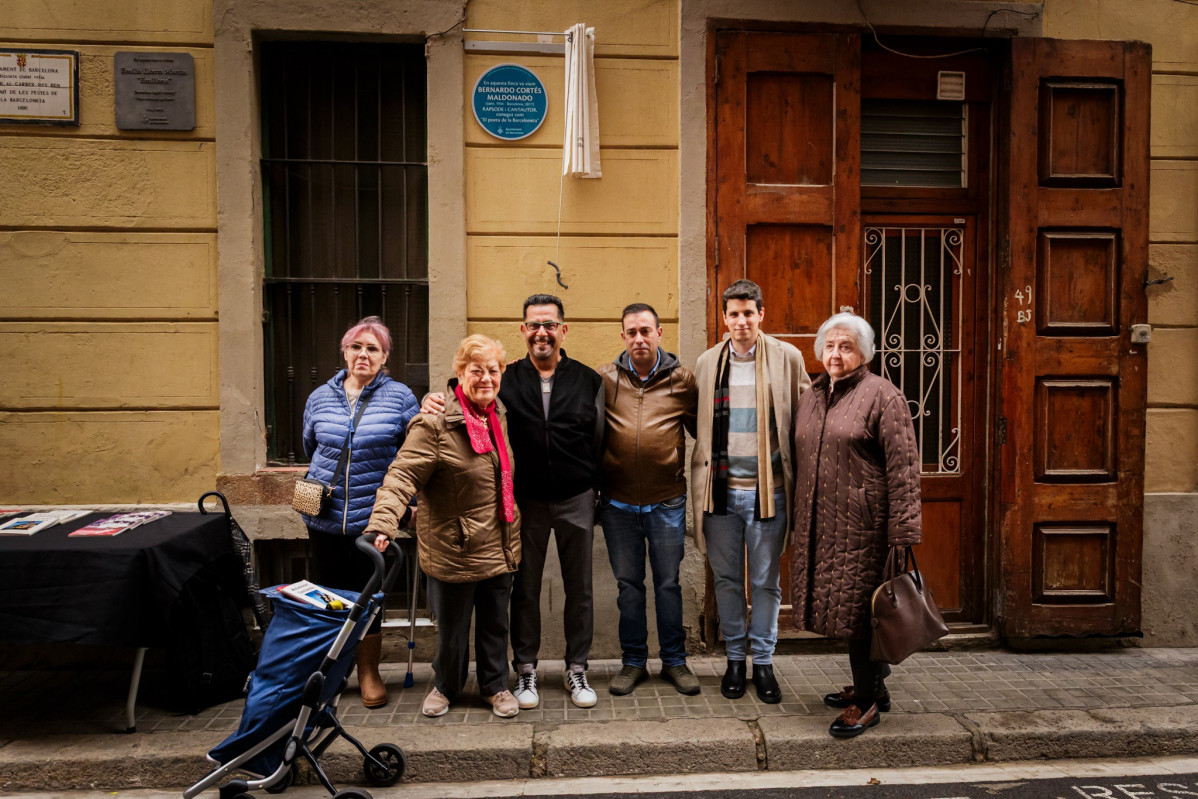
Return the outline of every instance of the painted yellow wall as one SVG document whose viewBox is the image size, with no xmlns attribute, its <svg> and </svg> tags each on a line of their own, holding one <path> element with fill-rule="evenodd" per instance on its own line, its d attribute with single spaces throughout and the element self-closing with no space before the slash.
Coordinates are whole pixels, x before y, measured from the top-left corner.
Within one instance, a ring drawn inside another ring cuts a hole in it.
<svg viewBox="0 0 1198 799">
<path fill-rule="evenodd" d="M 625 304 L 647 301 L 660 312 L 665 330 L 665 347 L 678 351 L 678 0 L 614 0 L 610 2 L 473 0 L 467 8 L 467 28 L 561 31 L 581 20 L 596 28 L 596 75 L 603 179 L 561 179 L 564 67 L 561 56 L 467 53 L 464 74 L 468 330 L 496 335 L 515 358 L 526 352 L 518 329 L 523 300 L 532 293 L 556 293 L 565 303 L 570 328 L 565 345 L 570 356 L 596 367 L 622 351 L 618 320 Z M 521 142 L 503 143 L 484 132 L 469 109 L 471 91 L 479 76 L 492 65 L 515 60 L 534 71 L 547 87 L 548 119 L 536 133 Z M 468 40 L 530 40 L 526 37 L 467 34 Z M 557 284 L 549 259 L 559 264 L 567 290 Z"/>
<path fill-rule="evenodd" d="M 1044 34 L 1052 38 L 1139 39 L 1152 45 L 1153 68 L 1151 125 L 1150 277 L 1174 276 L 1173 282 L 1149 289 L 1149 321 L 1156 327 L 1149 351 L 1147 434 L 1145 483 L 1147 492 L 1193 492 L 1198 490 L 1198 370 L 1192 366 L 1198 362 L 1198 159 L 1198 16 L 1198 5 L 1170 0 L 1053 0 L 1045 5 Z"/>
<path fill-rule="evenodd" d="M 55 504 L 188 501 L 213 486 L 219 466 L 219 378 L 217 316 L 215 124 L 211 0 L 65 0 L 48 5 L 36 0 L 6 1 L 0 47 L 79 51 L 80 126 L 0 125 L 0 350 L 5 379 L 0 390 L 0 448 L 11 455 L 0 469 L 0 503 Z M 191 53 L 196 63 L 196 130 L 187 132 L 119 131 L 114 122 L 113 57 L 119 51 Z"/>
</svg>

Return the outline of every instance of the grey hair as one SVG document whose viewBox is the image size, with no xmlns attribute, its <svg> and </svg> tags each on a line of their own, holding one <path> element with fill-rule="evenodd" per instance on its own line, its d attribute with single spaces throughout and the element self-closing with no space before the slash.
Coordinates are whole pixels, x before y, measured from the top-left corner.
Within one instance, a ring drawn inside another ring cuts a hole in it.
<svg viewBox="0 0 1198 799">
<path fill-rule="evenodd" d="M 875 333 L 871 325 L 861 317 L 851 312 L 843 312 L 834 315 L 825 321 L 818 329 L 815 340 L 814 351 L 817 360 L 822 360 L 822 352 L 824 348 L 827 334 L 830 330 L 837 329 L 847 330 L 853 334 L 856 339 L 858 348 L 862 355 L 864 363 L 870 363 L 874 356 L 874 347 Z"/>
</svg>

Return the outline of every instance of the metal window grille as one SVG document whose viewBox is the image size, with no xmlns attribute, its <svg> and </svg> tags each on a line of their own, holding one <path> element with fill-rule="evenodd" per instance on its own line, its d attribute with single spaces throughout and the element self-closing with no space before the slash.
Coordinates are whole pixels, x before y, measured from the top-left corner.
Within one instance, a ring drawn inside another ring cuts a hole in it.
<svg viewBox="0 0 1198 799">
<path fill-rule="evenodd" d="M 867 227 L 864 232 L 866 273 L 870 289 L 869 320 L 877 335 L 876 370 L 902 390 L 910 407 L 922 461 L 922 474 L 960 474 L 961 398 L 961 354 L 960 329 L 963 296 L 961 290 L 963 231 L 959 228 L 905 227 Z"/>
<path fill-rule="evenodd" d="M 290 465 L 307 461 L 302 446 L 302 415 L 307 396 L 345 365 L 338 350 L 341 336 L 358 318 L 379 315 L 392 331 L 393 347 L 387 364 L 391 375 L 420 395 L 428 389 L 428 296 L 426 78 L 424 53 L 420 45 L 329 42 L 264 42 L 261 51 L 261 87 L 265 255 L 264 315 L 267 400 L 268 457 L 272 463 Z"/>
<path fill-rule="evenodd" d="M 866 186 L 889 186 L 958 188 L 967 186 L 967 107 L 963 102 L 863 99 L 861 103 L 861 185 Z"/>
</svg>

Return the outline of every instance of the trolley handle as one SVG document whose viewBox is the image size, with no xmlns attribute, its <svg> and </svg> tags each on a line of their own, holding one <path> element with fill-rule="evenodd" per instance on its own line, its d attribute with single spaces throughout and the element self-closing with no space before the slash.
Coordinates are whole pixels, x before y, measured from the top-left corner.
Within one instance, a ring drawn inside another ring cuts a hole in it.
<svg viewBox="0 0 1198 799">
<path fill-rule="evenodd" d="M 363 533 L 354 544 L 371 559 L 374 567 L 372 575 L 360 595 L 353 612 L 359 614 L 369 599 L 381 586 L 384 593 L 389 593 L 398 575 L 403 558 L 402 553 L 392 540 L 388 542 L 388 549 L 395 551 L 395 558 L 390 568 L 385 570 L 384 554 L 374 547 L 375 533 Z"/>
</svg>

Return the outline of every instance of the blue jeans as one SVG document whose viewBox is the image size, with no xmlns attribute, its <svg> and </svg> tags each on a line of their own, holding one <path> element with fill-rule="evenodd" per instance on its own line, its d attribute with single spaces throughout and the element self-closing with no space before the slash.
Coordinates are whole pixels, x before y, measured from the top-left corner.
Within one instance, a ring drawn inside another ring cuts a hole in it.
<svg viewBox="0 0 1198 799">
<path fill-rule="evenodd" d="M 660 658 L 665 667 L 686 663 L 685 634 L 682 623 L 682 598 L 679 580 L 680 565 L 684 552 L 686 494 L 660 503 L 648 512 L 627 511 L 604 502 L 599 513 L 611 565 L 618 584 L 619 633 L 623 665 L 645 667 L 648 658 L 645 571 L 646 548 L 652 571 Z"/>
<path fill-rule="evenodd" d="M 746 639 L 754 664 L 771 664 L 777 637 L 777 619 L 781 603 L 781 592 L 779 582 L 780 558 L 786 518 L 785 492 L 775 493 L 775 517 L 764 521 L 755 520 L 756 490 L 728 490 L 727 515 L 706 515 L 702 522 L 709 563 L 712 569 L 721 631 L 725 640 L 727 659 L 743 661 L 746 657 Z M 745 571 L 745 550 L 748 554 L 748 576 L 750 584 L 752 613 L 746 634 Z"/>
</svg>

